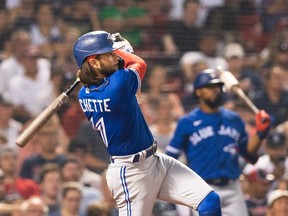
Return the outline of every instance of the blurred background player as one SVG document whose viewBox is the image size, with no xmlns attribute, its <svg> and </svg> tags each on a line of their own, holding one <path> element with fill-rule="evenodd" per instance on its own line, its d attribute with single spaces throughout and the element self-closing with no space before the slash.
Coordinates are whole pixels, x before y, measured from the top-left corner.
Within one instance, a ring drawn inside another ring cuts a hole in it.
<svg viewBox="0 0 288 216">
<path fill-rule="evenodd" d="M 255 163 L 258 158 L 258 149 L 260 148 L 262 141 L 266 136 L 270 128 L 270 116 L 263 110 L 256 114 L 255 118 L 256 122 L 257 133 L 249 139 L 246 131 L 244 122 L 237 113 L 222 107 L 223 85 L 225 84 L 219 80 L 214 69 L 206 69 L 199 73 L 194 80 L 195 96 L 198 98 L 199 106 L 183 117 L 179 121 L 174 134 L 166 153 L 174 158 L 178 158 L 183 151 L 186 156 L 188 166 L 197 173 L 218 192 L 221 198 L 221 202 L 223 215 L 243 216 L 248 214 L 246 206 L 238 179 L 241 173 L 239 162 L 239 155 L 243 156 L 248 161 Z M 265 123 L 261 122 L 264 118 Z"/>
</svg>

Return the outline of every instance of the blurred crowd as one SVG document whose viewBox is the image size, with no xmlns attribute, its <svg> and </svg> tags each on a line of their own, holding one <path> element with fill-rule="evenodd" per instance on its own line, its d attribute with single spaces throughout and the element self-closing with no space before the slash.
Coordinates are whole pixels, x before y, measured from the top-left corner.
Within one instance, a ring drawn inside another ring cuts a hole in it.
<svg viewBox="0 0 288 216">
<path fill-rule="evenodd" d="M 69 86 L 73 83 L 76 77 L 77 67 L 73 57 L 73 45 L 78 37 L 87 32 L 100 29 L 112 33 L 120 32 L 133 46 L 135 52 L 148 62 L 147 74 L 142 83 L 141 108 L 160 149 L 164 152 L 174 132 L 177 119 L 193 109 L 197 102 L 193 94 L 193 79 L 203 69 L 221 67 L 232 72 L 239 81 L 239 85 L 259 109 L 263 109 L 273 117 L 273 128 L 260 151 L 262 155 L 254 166 L 241 161 L 243 172 L 241 181 L 250 216 L 277 216 L 288 215 L 288 2 L 284 0 L 101 0 L 7 0 L 0 3 L 0 215 L 8 216 L 25 215 L 66 216 L 117 215 L 117 210 L 106 184 L 105 172 L 110 160 L 99 134 L 93 130 L 83 115 L 77 99 L 77 88 L 72 92 L 69 99 L 32 139 L 25 148 L 19 148 L 15 143 L 16 138 L 38 114 Z M 254 114 L 243 102 L 227 91 L 224 106 L 238 112 L 245 122 L 249 134 L 255 133 Z M 183 216 L 192 214 L 182 207 L 160 202 L 155 205 L 154 215 L 175 215 Z"/>
</svg>

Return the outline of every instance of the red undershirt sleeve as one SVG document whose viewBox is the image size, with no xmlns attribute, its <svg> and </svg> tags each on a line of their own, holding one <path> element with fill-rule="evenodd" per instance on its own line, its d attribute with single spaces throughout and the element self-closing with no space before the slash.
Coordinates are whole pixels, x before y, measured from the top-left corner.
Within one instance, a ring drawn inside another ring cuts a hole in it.
<svg viewBox="0 0 288 216">
<path fill-rule="evenodd" d="M 128 68 L 133 69 L 138 72 L 139 75 L 141 80 L 143 79 L 146 72 L 147 66 L 146 62 L 141 58 L 134 54 L 126 52 L 127 51 L 117 50 L 116 49 L 116 54 L 121 57 L 124 61 L 125 63 L 124 68 Z"/>
</svg>

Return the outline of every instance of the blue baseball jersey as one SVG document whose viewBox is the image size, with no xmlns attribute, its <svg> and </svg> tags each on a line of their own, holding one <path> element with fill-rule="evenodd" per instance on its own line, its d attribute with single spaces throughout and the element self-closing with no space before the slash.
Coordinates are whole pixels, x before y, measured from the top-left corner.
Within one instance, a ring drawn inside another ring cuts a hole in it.
<svg viewBox="0 0 288 216">
<path fill-rule="evenodd" d="M 171 156 L 177 158 L 184 151 L 187 159 L 187 165 L 200 175 L 203 179 L 220 178 L 230 178 L 234 179 L 238 178 L 241 172 L 239 165 L 239 154 L 248 160 L 253 161 L 253 158 L 247 152 L 248 136 L 246 132 L 244 123 L 236 112 L 222 108 L 217 113 L 209 114 L 202 112 L 200 108 L 196 108 L 191 112 L 184 116 L 179 120 L 173 137 L 169 145 L 167 146 L 166 153 Z"/>
<path fill-rule="evenodd" d="M 148 148 L 152 145 L 154 139 L 145 121 L 139 106 L 135 95 L 141 84 L 141 81 L 138 73 L 131 69 L 119 69 L 109 77 L 106 77 L 100 85 L 83 86 L 80 90 L 78 94 L 79 101 L 83 111 L 95 130 L 99 131 L 102 139 L 107 148 L 108 152 L 111 156 L 121 156 L 133 154 Z"/>
</svg>

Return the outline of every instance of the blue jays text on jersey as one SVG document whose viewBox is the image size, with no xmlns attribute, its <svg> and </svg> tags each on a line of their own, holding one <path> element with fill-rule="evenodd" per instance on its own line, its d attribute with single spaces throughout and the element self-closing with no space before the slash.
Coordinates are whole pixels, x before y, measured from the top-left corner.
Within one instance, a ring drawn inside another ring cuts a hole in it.
<svg viewBox="0 0 288 216">
<path fill-rule="evenodd" d="M 225 136 L 228 136 L 235 140 L 237 143 L 240 137 L 240 134 L 235 128 L 227 127 L 223 125 L 221 125 L 219 130 L 216 132 L 215 133 L 212 126 L 209 126 L 202 128 L 195 132 L 193 132 L 189 139 L 194 146 L 196 145 L 203 140 L 216 135 L 217 134 Z"/>
<path fill-rule="evenodd" d="M 237 179 L 241 172 L 239 165 L 239 154 L 253 163 L 254 158 L 248 154 L 247 150 L 248 136 L 246 132 L 244 123 L 235 112 L 221 108 L 217 113 L 210 114 L 202 112 L 199 107 L 180 119 L 170 144 L 167 148 L 167 154 L 177 158 L 183 150 L 185 150 L 188 166 L 198 173 L 203 179 L 221 178 L 225 177 L 228 178 Z"/>
</svg>

